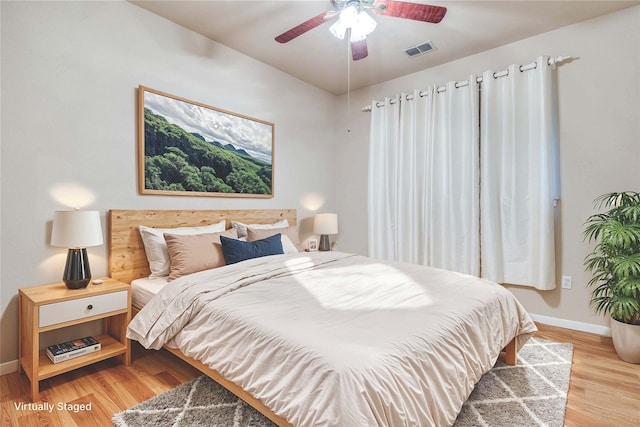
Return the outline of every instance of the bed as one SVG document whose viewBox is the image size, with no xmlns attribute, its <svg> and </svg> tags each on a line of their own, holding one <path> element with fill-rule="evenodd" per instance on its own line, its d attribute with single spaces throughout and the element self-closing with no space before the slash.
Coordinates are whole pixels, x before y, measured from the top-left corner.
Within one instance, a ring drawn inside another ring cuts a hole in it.
<svg viewBox="0 0 640 427">
<path fill-rule="evenodd" d="M 414 265 L 383 262 L 356 255 L 337 252 L 299 253 L 267 256 L 179 277 L 142 301 L 147 303 L 130 324 L 129 335 L 148 348 L 166 348 L 229 389 L 279 426 L 450 425 L 481 375 L 490 369 L 502 350 L 507 363 L 515 364 L 516 352 L 536 330 L 533 321 L 511 294 L 499 285 L 461 274 Z M 109 261 L 111 277 L 128 283 L 148 276 L 150 271 L 138 229 L 139 225 L 164 228 L 209 224 L 224 220 L 228 229 L 232 220 L 248 223 L 272 223 L 285 218 L 291 226 L 296 224 L 296 210 L 170 211 L 110 210 Z"/>
</svg>

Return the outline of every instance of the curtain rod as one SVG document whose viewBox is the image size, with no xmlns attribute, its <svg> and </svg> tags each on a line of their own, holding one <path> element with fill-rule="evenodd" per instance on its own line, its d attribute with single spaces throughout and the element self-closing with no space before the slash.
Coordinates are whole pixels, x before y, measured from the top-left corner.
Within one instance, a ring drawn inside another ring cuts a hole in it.
<svg viewBox="0 0 640 427">
<path fill-rule="evenodd" d="M 570 56 L 560 56 L 556 57 L 548 58 L 548 64 L 551 66 L 573 58 Z M 376 101 L 371 105 L 368 105 L 362 108 L 361 112 L 371 112 L 372 106 L 374 103 L 377 108 L 384 105 L 384 101 Z M 525 71 L 537 68 L 536 67 L 536 63 L 535 61 L 528 64 L 519 66 L 520 71 Z M 498 71 L 493 73 L 494 78 L 504 77 L 504 76 L 508 75 L 508 70 Z M 455 82 L 455 88 L 469 86 L 469 80 Z M 446 89 L 445 85 L 436 89 L 438 93 L 444 92 Z M 483 79 L 481 75 L 475 79 L 477 83 L 481 83 Z M 425 91 L 421 91 L 418 95 L 423 96 L 428 93 Z M 410 100 L 415 97 L 412 95 L 407 95 L 407 99 Z M 392 99 L 389 103 L 395 104 L 398 100 Z"/>
</svg>

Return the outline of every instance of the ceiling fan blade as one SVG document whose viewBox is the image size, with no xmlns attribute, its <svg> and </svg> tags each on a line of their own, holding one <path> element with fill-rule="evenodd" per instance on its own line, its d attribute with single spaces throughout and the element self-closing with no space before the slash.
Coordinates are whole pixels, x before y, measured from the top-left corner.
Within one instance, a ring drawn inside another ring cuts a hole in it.
<svg viewBox="0 0 640 427">
<path fill-rule="evenodd" d="M 409 19 L 432 23 L 438 23 L 443 19 L 448 9 L 444 7 L 391 0 L 387 0 L 385 1 L 374 5 L 373 10 L 375 14 L 386 16 L 391 16 L 400 18 Z"/>
<path fill-rule="evenodd" d="M 300 24 L 281 34 L 274 39 L 281 43 L 286 43 L 297 37 L 318 26 L 322 24 L 327 20 L 335 16 L 337 12 L 333 11 L 329 11 L 316 16 Z"/>
<path fill-rule="evenodd" d="M 351 42 L 351 47 L 352 57 L 354 61 L 366 58 L 368 55 L 368 49 L 366 39 L 364 39 L 359 41 Z"/>
</svg>

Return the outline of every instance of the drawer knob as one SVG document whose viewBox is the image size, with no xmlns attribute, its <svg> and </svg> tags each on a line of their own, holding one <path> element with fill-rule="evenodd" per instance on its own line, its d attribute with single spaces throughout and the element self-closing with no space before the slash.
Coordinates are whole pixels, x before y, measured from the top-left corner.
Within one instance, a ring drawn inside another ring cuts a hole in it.
<svg viewBox="0 0 640 427">
<path fill-rule="evenodd" d="M 89 304 L 87 307 L 88 311 L 89 310 L 93 309 L 93 305 Z"/>
</svg>

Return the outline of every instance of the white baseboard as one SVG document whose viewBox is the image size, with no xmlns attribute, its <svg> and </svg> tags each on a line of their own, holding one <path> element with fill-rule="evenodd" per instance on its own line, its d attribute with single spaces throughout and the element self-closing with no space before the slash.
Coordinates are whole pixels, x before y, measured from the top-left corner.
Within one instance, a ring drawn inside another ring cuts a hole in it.
<svg viewBox="0 0 640 427">
<path fill-rule="evenodd" d="M 15 372 L 17 372 L 18 368 L 18 360 L 14 360 L 12 361 L 11 361 L 0 364 L 0 376 L 3 375 Z"/>
<path fill-rule="evenodd" d="M 547 316 L 534 314 L 530 313 L 530 315 L 534 321 L 545 324 L 579 331 L 591 333 L 603 336 L 611 337 L 611 331 L 610 327 L 594 324 L 569 320 Z"/>
</svg>

